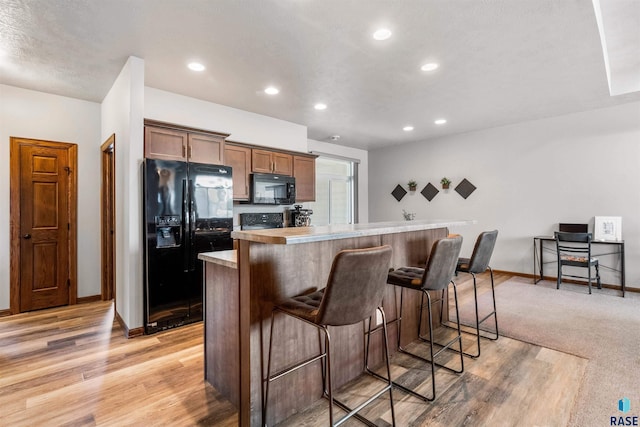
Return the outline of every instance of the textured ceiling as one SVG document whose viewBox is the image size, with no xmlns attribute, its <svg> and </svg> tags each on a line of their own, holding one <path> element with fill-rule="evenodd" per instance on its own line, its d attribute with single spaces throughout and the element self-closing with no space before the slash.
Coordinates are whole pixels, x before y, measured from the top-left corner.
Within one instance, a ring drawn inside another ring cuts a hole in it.
<svg viewBox="0 0 640 427">
<path fill-rule="evenodd" d="M 145 85 L 305 125 L 312 140 L 328 141 L 332 135 L 340 135 L 339 144 L 363 148 L 373 148 L 497 126 L 640 100 L 639 91 L 610 97 L 602 46 L 592 0 L 288 0 L 58 0 L 0 0 L 0 83 L 98 102 L 102 101 L 129 56 L 137 56 L 145 60 Z M 626 14 L 632 25 L 640 19 L 639 1 L 627 1 L 631 8 L 606 17 L 609 22 Z M 394 36 L 379 43 L 370 36 L 379 27 L 390 28 Z M 194 73 L 184 66 L 194 59 L 208 67 L 203 73 Z M 640 36 L 638 26 L 628 25 L 622 40 Z M 419 67 L 426 62 L 440 62 L 440 69 L 424 73 Z M 280 87 L 280 94 L 272 97 L 261 92 L 268 84 Z M 315 111 L 313 105 L 318 101 L 328 104 L 326 111 Z M 445 116 L 449 123 L 436 127 L 432 121 Z M 402 132 L 404 125 L 413 125 L 414 132 Z M 639 55 L 624 55 L 637 61 Z"/>
</svg>

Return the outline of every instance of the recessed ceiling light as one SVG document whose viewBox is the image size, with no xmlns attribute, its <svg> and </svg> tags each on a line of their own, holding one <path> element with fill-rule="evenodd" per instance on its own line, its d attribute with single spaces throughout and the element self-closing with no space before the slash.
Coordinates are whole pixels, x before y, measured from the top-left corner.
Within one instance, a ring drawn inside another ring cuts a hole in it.
<svg viewBox="0 0 640 427">
<path fill-rule="evenodd" d="M 279 89 L 276 88 L 272 86 L 265 88 L 264 92 L 270 95 L 275 95 L 279 93 Z"/>
<path fill-rule="evenodd" d="M 392 33 L 389 29 L 382 28 L 384 29 L 378 29 L 378 30 L 374 32 L 373 37 L 375 40 L 379 40 L 380 41 L 385 40 L 391 37 Z"/>
<path fill-rule="evenodd" d="M 438 119 L 433 122 L 437 125 L 442 125 L 448 122 L 447 121 L 446 119 Z"/>
<path fill-rule="evenodd" d="M 318 103 L 314 105 L 314 108 L 317 110 L 325 110 L 327 107 L 327 105 L 323 103 Z"/>
<path fill-rule="evenodd" d="M 333 135 L 329 138 L 333 141 L 336 141 L 340 139 L 340 135 Z"/>
<path fill-rule="evenodd" d="M 414 130 L 414 127 L 412 126 L 405 126 L 404 128 L 403 126 L 403 131 L 408 132 Z"/>
<path fill-rule="evenodd" d="M 199 63 L 195 62 L 192 62 L 188 64 L 188 68 L 192 70 L 193 71 L 203 71 L 205 70 L 205 66 Z"/>
<path fill-rule="evenodd" d="M 421 69 L 423 71 L 433 71 L 440 67 L 438 63 L 427 63 L 423 65 L 422 64 Z"/>
</svg>

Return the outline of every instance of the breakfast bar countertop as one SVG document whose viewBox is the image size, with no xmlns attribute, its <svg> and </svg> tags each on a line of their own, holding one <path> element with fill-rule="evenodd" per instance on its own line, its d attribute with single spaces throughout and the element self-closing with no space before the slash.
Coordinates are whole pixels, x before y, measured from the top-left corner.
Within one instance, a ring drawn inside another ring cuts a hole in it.
<svg viewBox="0 0 640 427">
<path fill-rule="evenodd" d="M 269 244 L 295 244 L 369 236 L 417 231 L 475 224 L 476 220 L 415 220 L 411 221 L 396 221 L 322 226 L 300 227 L 293 227 L 270 229 L 234 231 L 231 234 L 232 238 L 240 240 Z"/>
<path fill-rule="evenodd" d="M 225 251 L 203 252 L 198 254 L 198 259 L 203 261 L 221 265 L 227 267 L 237 269 L 237 250 L 223 250 Z"/>
</svg>

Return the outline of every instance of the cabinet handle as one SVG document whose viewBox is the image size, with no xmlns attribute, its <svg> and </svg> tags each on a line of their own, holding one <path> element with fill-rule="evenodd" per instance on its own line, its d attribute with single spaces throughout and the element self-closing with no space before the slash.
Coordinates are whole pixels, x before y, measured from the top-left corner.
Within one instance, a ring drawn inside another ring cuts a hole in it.
<svg viewBox="0 0 640 427">
<path fill-rule="evenodd" d="M 185 158 L 186 158 L 186 147 L 183 143 L 182 148 L 182 157 Z"/>
<path fill-rule="evenodd" d="M 192 147 L 190 144 L 188 147 L 188 154 L 189 152 L 188 158 L 191 159 L 192 155 Z"/>
</svg>

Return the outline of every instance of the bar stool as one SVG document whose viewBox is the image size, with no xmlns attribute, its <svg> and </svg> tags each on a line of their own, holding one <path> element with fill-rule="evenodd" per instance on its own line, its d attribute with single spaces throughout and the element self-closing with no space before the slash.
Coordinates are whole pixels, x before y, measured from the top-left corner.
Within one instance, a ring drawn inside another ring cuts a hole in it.
<svg viewBox="0 0 640 427">
<path fill-rule="evenodd" d="M 375 425 L 356 413 L 388 391 L 393 425 L 395 424 L 386 322 L 382 303 L 392 251 L 389 245 L 371 248 L 350 250 L 344 250 L 335 255 L 326 287 L 310 294 L 302 295 L 287 299 L 275 305 L 272 312 L 268 357 L 267 374 L 262 412 L 263 423 L 266 423 L 269 389 L 269 383 L 317 360 L 323 359 L 323 394 L 329 401 L 329 420 L 331 426 L 337 426 L 353 416 L 370 425 Z M 331 341 L 328 326 L 343 326 L 355 324 L 369 318 L 369 332 L 367 336 L 367 359 L 368 357 L 369 337 L 371 333 L 371 315 L 376 309 L 381 312 L 387 370 L 387 378 L 381 377 L 388 385 L 353 410 L 333 397 L 331 370 Z M 323 331 L 325 336 L 325 347 L 319 354 L 275 374 L 271 374 L 275 314 L 279 312 L 288 315 L 314 326 Z M 333 407 L 334 403 L 349 413 L 334 424 Z"/>
<path fill-rule="evenodd" d="M 462 343 L 458 312 L 458 305 L 456 285 L 452 280 L 462 243 L 462 236 L 439 239 L 434 243 L 425 269 L 412 267 L 401 267 L 389 273 L 387 279 L 387 283 L 401 287 L 400 300 L 400 312 L 397 320 L 398 324 L 398 351 L 430 364 L 432 381 L 432 394 L 430 398 L 394 381 L 395 386 L 414 396 L 426 401 L 432 401 L 436 399 L 435 370 L 436 365 L 455 373 L 462 373 L 464 369 L 464 363 L 462 355 Z M 429 343 L 430 359 L 424 358 L 403 348 L 400 341 L 403 306 L 403 296 L 405 288 L 422 291 L 418 332 L 418 339 Z M 431 309 L 432 303 L 440 301 L 432 301 L 429 291 L 442 291 L 442 295 L 449 284 L 453 284 L 456 313 L 456 318 L 458 322 L 457 335 L 445 344 L 435 343 L 433 339 L 433 325 Z M 435 362 L 435 358 L 452 346 L 456 341 L 459 345 L 460 363 L 460 370 L 453 369 Z M 422 336 L 421 327 L 425 295 L 427 300 L 427 310 L 429 330 L 429 339 Z M 434 344 L 442 348 L 434 353 Z"/>
<path fill-rule="evenodd" d="M 473 278 L 474 301 L 475 307 L 475 334 L 463 330 L 463 332 L 475 335 L 477 340 L 477 352 L 474 354 L 464 352 L 464 354 L 475 359 L 480 356 L 480 325 L 491 317 L 493 317 L 495 325 L 495 337 L 487 336 L 482 337 L 492 340 L 497 340 L 499 336 L 495 295 L 494 286 L 493 272 L 489 264 L 495 245 L 497 239 L 498 231 L 494 230 L 481 233 L 477 238 L 471 258 L 459 258 L 456 267 L 456 275 L 460 272 L 471 274 Z M 488 314 L 480 320 L 479 317 L 476 275 L 484 272 L 489 269 L 491 281 L 491 290 L 493 306 L 493 311 Z"/>
</svg>

